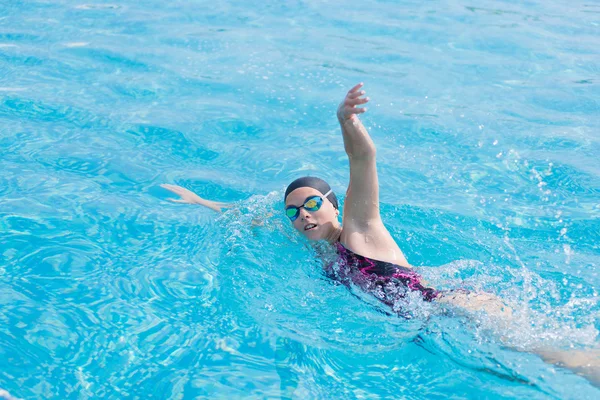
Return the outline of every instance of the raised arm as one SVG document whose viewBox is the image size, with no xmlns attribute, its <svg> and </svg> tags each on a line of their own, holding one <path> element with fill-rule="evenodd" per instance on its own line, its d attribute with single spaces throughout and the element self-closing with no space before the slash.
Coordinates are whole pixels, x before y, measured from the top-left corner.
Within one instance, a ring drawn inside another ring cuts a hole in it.
<svg viewBox="0 0 600 400">
<path fill-rule="evenodd" d="M 191 204 L 195 204 L 203 206 L 211 209 L 215 211 L 220 213 L 225 208 L 230 208 L 234 205 L 227 203 L 217 202 L 204 199 L 199 196 L 193 192 L 180 186 L 168 184 L 163 184 L 160 186 L 180 196 L 180 199 L 175 199 L 171 198 L 167 200 L 178 203 Z"/>
<path fill-rule="evenodd" d="M 369 99 L 361 89 L 364 84 L 360 83 L 352 88 L 347 94 L 344 100 L 339 106 L 337 114 L 342 131 L 345 149 L 349 158 L 350 168 L 350 181 L 344 205 L 343 226 L 340 242 L 347 248 L 363 256 L 404 266 L 410 266 L 399 247 L 391 236 L 381 220 L 379 204 L 379 185 L 376 164 L 376 151 L 375 146 L 367 131 L 357 116 L 365 112 L 367 108 L 357 107 L 367 103 Z"/>
<path fill-rule="evenodd" d="M 361 89 L 363 84 L 361 83 L 351 88 L 344 100 L 339 106 L 337 114 L 343 134 L 344 146 L 349 159 L 350 167 L 350 182 L 344 207 L 344 224 L 366 225 L 380 219 L 379 206 L 379 187 L 376 166 L 376 148 L 365 127 L 359 119 L 358 114 L 364 113 L 366 108 L 356 107 L 365 104 L 369 101 L 369 97 L 361 97 L 366 94 Z"/>
</svg>

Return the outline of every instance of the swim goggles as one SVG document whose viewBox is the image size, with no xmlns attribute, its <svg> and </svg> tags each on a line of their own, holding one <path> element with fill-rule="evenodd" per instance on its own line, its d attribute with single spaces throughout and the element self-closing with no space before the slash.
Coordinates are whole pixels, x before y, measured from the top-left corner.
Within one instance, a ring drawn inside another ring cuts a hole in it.
<svg viewBox="0 0 600 400">
<path fill-rule="evenodd" d="M 325 195 L 321 196 L 316 195 L 310 196 L 305 199 L 304 204 L 298 207 L 291 205 L 286 207 L 285 210 L 287 216 L 291 221 L 295 221 L 299 215 L 300 211 L 300 208 L 303 208 L 310 212 L 314 212 L 318 211 L 321 207 L 325 198 L 333 192 L 330 189 Z"/>
</svg>

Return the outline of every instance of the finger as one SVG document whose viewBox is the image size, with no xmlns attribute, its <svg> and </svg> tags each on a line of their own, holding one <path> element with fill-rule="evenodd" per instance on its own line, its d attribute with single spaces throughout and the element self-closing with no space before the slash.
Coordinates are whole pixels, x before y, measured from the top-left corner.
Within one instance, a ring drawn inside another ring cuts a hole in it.
<svg viewBox="0 0 600 400">
<path fill-rule="evenodd" d="M 362 98 L 350 99 L 346 101 L 346 105 L 350 106 L 354 106 L 367 103 L 370 99 L 371 98 L 365 97 L 367 98 Z"/>
<path fill-rule="evenodd" d="M 173 185 L 167 189 L 179 195 L 182 195 L 190 192 L 189 190 L 182 187 L 175 185 Z"/>
<path fill-rule="evenodd" d="M 351 111 L 351 113 L 356 114 L 361 114 L 367 111 L 367 108 L 352 108 Z"/>
<path fill-rule="evenodd" d="M 360 82 L 362 83 L 359 83 L 352 88 L 350 89 L 348 93 L 352 93 L 355 92 L 361 88 L 364 84 L 364 83 Z"/>
<path fill-rule="evenodd" d="M 177 188 L 165 188 L 175 194 L 179 195 L 180 196 L 184 195 L 183 194 L 183 192 Z"/>
<path fill-rule="evenodd" d="M 356 91 L 358 92 L 349 93 L 347 96 L 348 99 L 352 99 L 357 98 L 367 93 L 364 91 Z"/>
<path fill-rule="evenodd" d="M 178 194 L 182 188 L 176 185 L 166 184 L 161 184 L 160 186 L 165 189 Z"/>
</svg>

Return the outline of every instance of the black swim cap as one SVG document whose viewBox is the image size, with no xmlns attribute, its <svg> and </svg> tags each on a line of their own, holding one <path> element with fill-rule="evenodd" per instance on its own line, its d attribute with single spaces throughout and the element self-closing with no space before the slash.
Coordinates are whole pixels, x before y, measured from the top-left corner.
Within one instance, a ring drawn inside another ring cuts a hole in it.
<svg viewBox="0 0 600 400">
<path fill-rule="evenodd" d="M 313 188 L 321 192 L 323 195 L 330 191 L 331 189 L 328 183 L 321 179 L 316 177 L 312 177 L 306 176 L 307 177 L 302 177 L 295 180 L 288 186 L 285 192 L 284 198 L 284 202 L 288 195 L 293 191 L 298 188 L 304 187 L 308 187 Z M 338 209 L 338 202 L 337 198 L 332 191 L 327 197 L 327 198 L 333 205 L 335 209 Z"/>
</svg>

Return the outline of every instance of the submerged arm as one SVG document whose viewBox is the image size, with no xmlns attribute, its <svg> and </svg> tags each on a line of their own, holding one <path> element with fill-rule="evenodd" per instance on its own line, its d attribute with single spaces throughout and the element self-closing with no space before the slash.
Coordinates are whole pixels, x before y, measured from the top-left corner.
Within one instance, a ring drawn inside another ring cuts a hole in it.
<svg viewBox="0 0 600 400">
<path fill-rule="evenodd" d="M 163 184 L 160 186 L 180 196 L 180 199 L 175 199 L 171 198 L 167 200 L 178 203 L 191 204 L 195 204 L 203 206 L 211 209 L 215 211 L 220 213 L 224 209 L 233 207 L 233 204 L 213 201 L 204 199 L 199 196 L 195 193 L 191 191 L 180 186 L 168 184 Z"/>
</svg>

